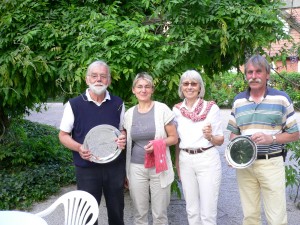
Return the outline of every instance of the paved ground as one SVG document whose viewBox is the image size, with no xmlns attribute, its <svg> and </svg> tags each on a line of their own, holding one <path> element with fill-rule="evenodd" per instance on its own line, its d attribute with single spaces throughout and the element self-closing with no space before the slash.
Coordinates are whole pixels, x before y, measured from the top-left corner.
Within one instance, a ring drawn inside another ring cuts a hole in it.
<svg viewBox="0 0 300 225">
<path fill-rule="evenodd" d="M 218 225 L 238 225 L 242 224 L 242 212 L 235 175 L 235 170 L 227 166 L 224 156 L 224 150 L 228 142 L 228 133 L 225 128 L 230 112 L 229 110 L 222 110 L 222 116 L 224 123 L 225 143 L 219 147 L 222 163 L 222 181 L 220 190 L 220 194 L 218 206 Z M 47 105 L 49 108 L 46 112 L 40 113 L 33 113 L 28 117 L 30 120 L 47 124 L 57 127 L 59 126 L 63 110 L 63 105 L 60 103 L 51 103 Z M 188 223 L 186 218 L 185 203 L 184 199 L 180 199 L 174 195 L 172 198 L 168 211 L 169 225 L 187 225 Z M 295 205 L 293 201 L 294 200 L 293 195 L 295 195 L 295 190 L 289 189 L 287 191 L 287 205 L 289 225 L 296 225 L 300 224 L 300 210 Z M 47 201 L 35 204 L 31 211 L 33 213 L 38 212 L 46 208 L 62 194 L 76 188 L 75 186 L 70 186 L 62 189 L 61 192 L 56 195 L 50 197 Z M 130 225 L 133 224 L 133 206 L 127 191 L 125 194 L 125 221 L 126 225 Z M 62 208 L 57 210 L 57 213 L 46 218 L 49 225 L 63 225 L 63 212 Z M 105 202 L 102 202 L 100 206 L 99 225 L 107 225 L 107 220 Z M 297 113 L 298 123 L 300 123 L 300 113 Z M 263 225 L 267 224 L 263 215 Z M 149 215 L 150 221 L 151 219 L 151 215 Z M 299 202 L 300 199 L 296 200 Z"/>
</svg>

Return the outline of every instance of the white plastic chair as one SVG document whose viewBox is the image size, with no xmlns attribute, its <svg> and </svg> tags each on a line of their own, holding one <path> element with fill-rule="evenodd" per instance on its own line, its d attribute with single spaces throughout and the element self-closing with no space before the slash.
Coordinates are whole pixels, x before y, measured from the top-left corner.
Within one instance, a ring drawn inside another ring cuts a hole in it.
<svg viewBox="0 0 300 225">
<path fill-rule="evenodd" d="M 64 225 L 92 225 L 96 222 L 98 218 L 99 212 L 98 204 L 96 200 L 92 195 L 85 191 L 77 190 L 66 193 L 58 198 L 53 204 L 46 209 L 36 214 L 41 217 L 44 217 L 50 214 L 61 204 L 63 203 L 65 216 Z M 90 219 L 87 223 L 87 221 L 90 216 Z"/>
</svg>

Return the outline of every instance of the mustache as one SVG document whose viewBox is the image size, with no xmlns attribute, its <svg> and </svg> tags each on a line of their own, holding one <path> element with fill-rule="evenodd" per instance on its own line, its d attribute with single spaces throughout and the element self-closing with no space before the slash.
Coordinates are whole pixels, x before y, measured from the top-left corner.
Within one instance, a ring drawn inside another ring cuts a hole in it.
<svg viewBox="0 0 300 225">
<path fill-rule="evenodd" d="M 89 84 L 89 87 L 92 91 L 93 92 L 97 95 L 99 95 L 103 94 L 106 90 L 108 86 L 109 85 L 103 85 L 105 84 L 99 82 L 94 84 Z M 100 84 L 102 86 L 96 86 Z"/>
<path fill-rule="evenodd" d="M 248 83 L 262 83 L 262 80 L 259 78 L 250 78 L 248 81 Z"/>
<path fill-rule="evenodd" d="M 89 83 L 89 85 L 96 86 L 98 85 L 107 86 L 104 84 L 100 81 L 101 82 Z"/>
</svg>

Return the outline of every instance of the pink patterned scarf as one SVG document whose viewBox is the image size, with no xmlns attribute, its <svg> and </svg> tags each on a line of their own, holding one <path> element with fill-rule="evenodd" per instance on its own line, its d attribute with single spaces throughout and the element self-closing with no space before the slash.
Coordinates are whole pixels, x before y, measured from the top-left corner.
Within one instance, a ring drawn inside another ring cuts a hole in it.
<svg viewBox="0 0 300 225">
<path fill-rule="evenodd" d="M 180 108 L 183 102 L 176 104 L 175 107 L 179 109 L 182 115 L 187 118 L 192 120 L 193 122 L 197 122 L 202 121 L 206 119 L 207 115 L 211 108 L 215 103 L 214 101 L 210 101 L 208 102 L 206 107 L 203 113 L 200 115 L 198 114 L 202 111 L 204 103 L 203 99 L 200 99 L 198 103 L 193 112 L 189 112 L 185 107 Z"/>
</svg>

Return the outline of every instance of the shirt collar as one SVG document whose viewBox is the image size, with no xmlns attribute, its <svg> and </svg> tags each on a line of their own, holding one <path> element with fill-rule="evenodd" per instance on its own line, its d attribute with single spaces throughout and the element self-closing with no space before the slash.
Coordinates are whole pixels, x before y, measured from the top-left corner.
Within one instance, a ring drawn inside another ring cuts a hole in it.
<svg viewBox="0 0 300 225">
<path fill-rule="evenodd" d="M 183 108 L 189 109 L 188 108 L 186 104 L 186 99 L 184 99 L 180 107 L 180 109 Z M 192 110 L 194 110 L 198 103 L 200 99 L 199 97 L 197 100 L 193 105 Z"/>
<path fill-rule="evenodd" d="M 246 92 L 246 98 L 250 101 L 252 101 L 252 99 L 250 95 L 250 92 L 251 88 L 249 87 Z M 263 99 L 268 95 L 269 91 L 270 88 L 268 87 L 266 87 L 266 90 L 264 96 L 261 98 Z"/>
<path fill-rule="evenodd" d="M 86 91 L 87 100 L 90 101 L 94 102 L 96 105 L 100 105 L 107 100 L 111 100 L 111 97 L 108 91 L 106 89 L 106 92 L 105 97 L 101 103 L 99 103 L 93 100 L 90 95 L 89 90 L 89 88 L 87 88 Z"/>
</svg>

